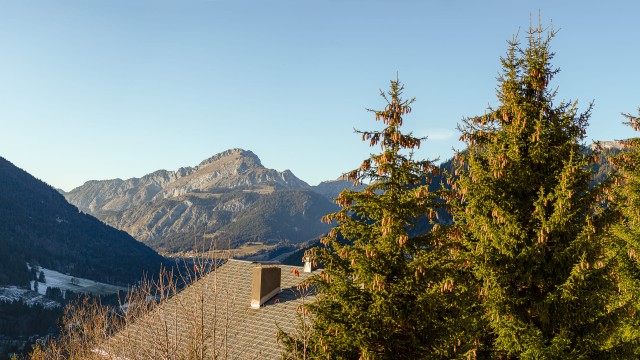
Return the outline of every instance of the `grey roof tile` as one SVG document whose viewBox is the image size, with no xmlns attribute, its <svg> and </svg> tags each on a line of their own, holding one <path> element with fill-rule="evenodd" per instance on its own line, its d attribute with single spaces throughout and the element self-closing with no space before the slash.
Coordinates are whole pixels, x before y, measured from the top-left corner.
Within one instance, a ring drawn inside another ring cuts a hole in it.
<svg viewBox="0 0 640 360">
<path fill-rule="evenodd" d="M 208 358 L 227 357 L 231 359 L 273 359 L 280 358 L 280 349 L 275 338 L 279 326 L 286 331 L 293 331 L 298 324 L 297 309 L 302 302 L 301 296 L 296 286 L 309 276 L 301 267 L 278 265 L 281 269 L 281 292 L 258 309 L 250 308 L 251 290 L 251 279 L 253 268 L 260 265 L 248 261 L 230 260 L 215 270 L 186 288 L 142 318 L 129 325 L 110 339 L 103 347 L 103 351 L 114 354 L 121 359 L 176 358 L 189 358 L 189 354 L 195 351 L 204 351 Z M 307 296 L 304 301 L 313 301 L 313 296 Z M 294 275 L 294 269 L 298 272 L 299 276 Z"/>
</svg>

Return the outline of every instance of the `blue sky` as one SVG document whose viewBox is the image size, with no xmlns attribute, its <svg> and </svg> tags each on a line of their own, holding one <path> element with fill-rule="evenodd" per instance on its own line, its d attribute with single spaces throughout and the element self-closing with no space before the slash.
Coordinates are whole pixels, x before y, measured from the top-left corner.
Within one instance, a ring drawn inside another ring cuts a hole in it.
<svg viewBox="0 0 640 360">
<path fill-rule="evenodd" d="M 562 70 L 553 83 L 559 89 L 558 100 L 578 100 L 582 110 L 593 100 L 595 105 L 588 132 L 589 139 L 609 140 L 635 136 L 624 124 L 620 112 L 635 112 L 640 103 L 638 1 L 510 1 L 246 0 L 94 0 L 0 0 L 0 155 L 44 181 L 68 191 L 88 180 L 138 177 L 158 169 L 175 170 L 182 166 L 193 166 L 216 153 L 238 147 L 254 151 L 266 167 L 290 171 L 313 185 L 355 168 L 372 151 L 353 131 L 380 128 L 366 109 L 384 106 L 377 90 L 386 88 L 396 73 L 405 84 L 407 97 L 417 97 L 413 112 L 404 120 L 408 130 L 429 138 L 417 154 L 422 157 L 447 159 L 460 147 L 456 125 L 463 117 L 483 114 L 489 104 L 495 104 L 496 77 L 500 68 L 499 57 L 505 54 L 508 39 L 527 30 L 531 16 L 560 30 L 552 45 L 557 54 L 553 63 Z"/>
</svg>

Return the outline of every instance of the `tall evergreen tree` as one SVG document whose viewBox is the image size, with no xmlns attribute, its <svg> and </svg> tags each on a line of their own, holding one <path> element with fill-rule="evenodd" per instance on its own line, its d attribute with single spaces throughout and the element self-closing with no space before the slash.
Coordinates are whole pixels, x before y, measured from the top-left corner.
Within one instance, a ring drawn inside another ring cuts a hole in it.
<svg viewBox="0 0 640 360">
<path fill-rule="evenodd" d="M 619 220 L 612 228 L 611 234 L 614 238 L 618 261 L 617 276 L 618 287 L 622 290 L 619 301 L 627 311 L 625 319 L 626 327 L 617 334 L 616 340 L 623 346 L 627 346 L 630 353 L 634 354 L 636 358 L 640 357 L 640 138 L 636 137 L 621 141 L 625 149 L 620 154 L 610 159 L 615 168 L 614 183 L 611 200 L 614 202 Z M 640 117 L 624 114 L 627 119 L 626 124 L 636 131 L 640 131 Z"/>
<path fill-rule="evenodd" d="M 464 273 L 459 265 L 455 246 L 448 243 L 442 233 L 446 227 L 436 224 L 439 210 L 444 207 L 442 199 L 446 191 L 429 191 L 429 183 L 439 169 L 431 160 L 414 160 L 413 150 L 419 147 L 424 139 L 402 133 L 403 117 L 410 113 L 414 99 L 406 100 L 402 99 L 403 85 L 396 79 L 387 93 L 380 91 L 387 104 L 383 110 L 370 110 L 385 127 L 380 131 L 356 131 L 372 146 L 380 146 L 382 152 L 364 160 L 360 168 L 349 173 L 347 177 L 357 183 L 369 183 L 363 191 L 344 190 L 335 201 L 343 208 L 339 212 L 326 216 L 325 221 L 338 224 L 322 242 L 326 246 L 313 249 L 309 254 L 314 260 L 325 265 L 321 275 L 312 278 L 312 284 L 317 288 L 317 300 L 308 307 L 314 319 L 310 348 L 318 358 L 384 359 L 411 358 L 452 358 L 472 351 L 468 340 L 469 332 L 456 326 L 465 321 L 458 302 L 469 288 L 463 277 Z M 426 216 L 435 224 L 430 232 L 417 234 L 413 231 L 417 220 Z"/>
<path fill-rule="evenodd" d="M 589 188 L 594 159 L 581 150 L 592 106 L 582 113 L 577 112 L 577 102 L 554 102 L 556 91 L 550 88 L 550 82 L 558 72 L 551 64 L 554 54 L 549 47 L 555 31 L 537 27 L 529 29 L 526 44 L 523 48 L 516 38 L 509 42 L 509 52 L 501 59 L 502 69 L 497 88 L 498 106 L 490 108 L 485 115 L 465 119 L 459 127 L 469 150 L 457 154 L 459 176 L 454 186 L 464 206 L 457 208 L 454 218 L 466 231 L 466 248 L 479 284 L 478 293 L 491 334 L 491 358 L 556 359 L 590 359 L 612 357 L 619 349 L 610 345 L 607 336 L 618 327 L 618 305 L 608 301 L 615 297 L 617 289 L 612 280 L 613 271 L 604 233 L 607 220 L 601 204 L 602 187 Z"/>
</svg>

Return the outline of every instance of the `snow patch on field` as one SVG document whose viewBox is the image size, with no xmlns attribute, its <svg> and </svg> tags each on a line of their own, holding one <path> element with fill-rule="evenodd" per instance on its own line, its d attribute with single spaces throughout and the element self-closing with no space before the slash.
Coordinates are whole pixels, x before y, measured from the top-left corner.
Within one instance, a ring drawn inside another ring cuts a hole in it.
<svg viewBox="0 0 640 360">
<path fill-rule="evenodd" d="M 44 307 L 49 309 L 62 306 L 61 304 L 51 299 L 47 298 L 43 295 L 31 290 L 19 288 L 15 286 L 10 286 L 8 287 L 0 287 L 0 301 L 5 302 L 22 301 L 29 306 L 40 305 Z"/>
<path fill-rule="evenodd" d="M 55 271 L 37 266 L 37 270 L 38 277 L 41 270 L 45 277 L 45 283 L 38 282 L 38 291 L 16 287 L 17 286 L 0 287 L 0 302 L 6 302 L 21 301 L 29 306 L 40 305 L 48 309 L 63 306 L 58 302 L 44 296 L 48 287 L 53 287 L 60 288 L 64 294 L 68 290 L 78 293 L 101 295 L 113 294 L 122 291 L 126 291 L 126 288 L 68 275 Z M 34 289 L 34 281 L 30 281 L 31 289 Z"/>
<path fill-rule="evenodd" d="M 122 291 L 126 291 L 126 288 L 77 277 L 72 276 L 55 271 L 40 267 L 38 267 L 38 273 L 43 270 L 45 277 L 45 283 L 38 283 L 38 292 L 41 294 L 45 294 L 48 287 L 55 287 L 60 288 L 64 293 L 68 290 L 78 293 L 90 293 L 96 295 L 104 295 L 113 294 Z M 32 289 L 33 287 L 33 280 L 32 282 Z"/>
</svg>

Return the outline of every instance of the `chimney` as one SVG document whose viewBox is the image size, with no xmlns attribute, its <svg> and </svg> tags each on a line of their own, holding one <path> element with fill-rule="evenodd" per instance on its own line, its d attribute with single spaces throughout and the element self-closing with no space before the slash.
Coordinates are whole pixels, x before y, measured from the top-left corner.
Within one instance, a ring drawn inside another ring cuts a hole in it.
<svg viewBox="0 0 640 360">
<path fill-rule="evenodd" d="M 266 267 L 258 266 L 253 268 L 251 306 L 253 308 L 258 308 L 274 296 L 280 292 L 281 278 L 281 269 L 278 267 Z"/>
<path fill-rule="evenodd" d="M 314 269 L 313 270 L 313 265 L 309 257 L 305 257 L 304 260 L 305 260 L 304 265 L 304 273 L 311 273 Z"/>
</svg>

